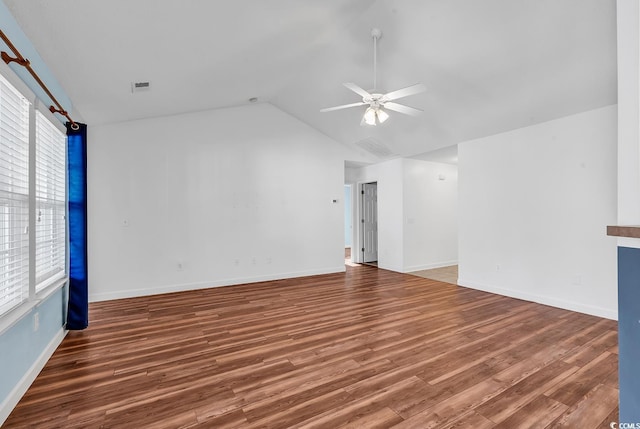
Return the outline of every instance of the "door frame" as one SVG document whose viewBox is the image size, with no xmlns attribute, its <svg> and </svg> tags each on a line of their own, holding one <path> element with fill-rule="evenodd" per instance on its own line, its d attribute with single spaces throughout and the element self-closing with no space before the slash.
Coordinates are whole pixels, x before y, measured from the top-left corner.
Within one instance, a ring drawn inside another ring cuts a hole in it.
<svg viewBox="0 0 640 429">
<path fill-rule="evenodd" d="M 353 206 L 354 225 L 358 224 L 358 227 L 353 229 L 354 236 L 352 240 L 352 250 L 351 255 L 353 263 L 363 263 L 363 253 L 362 249 L 364 245 L 364 226 L 362 222 L 364 214 L 364 202 L 362 197 L 362 193 L 365 184 L 370 184 L 374 183 L 379 186 L 379 181 L 375 179 L 364 181 L 358 181 L 352 188 L 352 202 L 357 201 Z M 378 263 L 380 258 L 379 235 L 379 231 L 377 240 L 378 248 Z M 377 200 L 376 205 L 377 205 L 376 210 L 378 212 L 379 205 Z M 378 215 L 377 223 L 379 224 L 379 217 Z M 377 193 L 378 197 L 379 200 L 379 193 Z"/>
<path fill-rule="evenodd" d="M 347 208 L 347 201 L 345 196 L 345 213 L 348 209 L 349 219 L 349 225 L 347 225 L 347 218 L 345 215 L 345 224 L 344 226 L 345 234 L 350 234 L 349 240 L 350 244 L 350 257 L 349 259 L 352 263 L 354 260 L 353 250 L 357 248 L 355 240 L 356 240 L 356 235 L 354 231 L 355 220 L 357 219 L 357 215 L 355 213 L 357 204 L 354 203 L 354 195 L 358 195 L 353 189 L 358 185 L 350 183 L 345 183 L 344 186 L 345 191 L 345 195 L 348 188 L 349 196 L 349 205 Z M 345 250 L 346 248 L 346 236 L 345 238 Z"/>
</svg>

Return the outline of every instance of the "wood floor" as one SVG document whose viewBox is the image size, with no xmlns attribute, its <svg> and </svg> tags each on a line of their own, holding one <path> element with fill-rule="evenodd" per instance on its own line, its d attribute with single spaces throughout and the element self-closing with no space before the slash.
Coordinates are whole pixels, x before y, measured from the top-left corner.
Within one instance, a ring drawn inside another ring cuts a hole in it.
<svg viewBox="0 0 640 429">
<path fill-rule="evenodd" d="M 349 267 L 344 273 L 91 304 L 90 329 L 69 334 L 6 422 L 5 428 L 298 428 L 581 428 L 609 428 L 609 422 L 617 421 L 617 326 L 612 321 L 365 266 Z"/>
</svg>

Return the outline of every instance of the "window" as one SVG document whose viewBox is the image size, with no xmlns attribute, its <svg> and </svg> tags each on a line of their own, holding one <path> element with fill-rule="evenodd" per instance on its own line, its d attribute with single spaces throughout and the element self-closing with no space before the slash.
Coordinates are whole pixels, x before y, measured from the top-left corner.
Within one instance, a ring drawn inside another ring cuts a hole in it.
<svg viewBox="0 0 640 429">
<path fill-rule="evenodd" d="M 36 110 L 30 101 L 4 77 L 0 74 L 0 317 L 26 301 L 36 297 L 36 293 L 66 277 L 66 136 L 46 115 Z"/>
<path fill-rule="evenodd" d="M 29 210 L 29 114 L 30 104 L 7 80 L 0 76 L 0 315 L 29 298 L 29 247 L 28 232 Z"/>
<path fill-rule="evenodd" d="M 66 150 L 66 138 L 41 112 L 36 112 L 36 214 L 35 249 L 36 292 L 64 275 L 66 262 L 66 172 L 65 154 Z"/>
</svg>

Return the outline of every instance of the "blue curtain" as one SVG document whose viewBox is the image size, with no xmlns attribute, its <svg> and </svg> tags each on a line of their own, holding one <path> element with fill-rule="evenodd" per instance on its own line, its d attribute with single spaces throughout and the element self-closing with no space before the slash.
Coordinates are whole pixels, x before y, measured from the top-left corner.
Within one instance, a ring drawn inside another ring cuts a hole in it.
<svg viewBox="0 0 640 429">
<path fill-rule="evenodd" d="M 87 134 L 86 125 L 76 123 L 79 127 L 76 131 L 67 121 L 68 151 L 68 189 L 69 255 L 70 259 L 69 274 L 69 296 L 66 328 L 70 330 L 81 330 L 88 327 L 88 278 L 87 255 L 87 161 L 86 153 L 87 143 Z"/>
</svg>

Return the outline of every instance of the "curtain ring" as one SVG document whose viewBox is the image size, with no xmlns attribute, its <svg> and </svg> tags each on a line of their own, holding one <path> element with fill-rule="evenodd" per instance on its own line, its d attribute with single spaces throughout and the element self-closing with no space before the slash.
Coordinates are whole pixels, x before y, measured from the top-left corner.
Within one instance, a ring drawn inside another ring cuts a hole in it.
<svg viewBox="0 0 640 429">
<path fill-rule="evenodd" d="M 73 122 L 71 125 L 71 129 L 75 131 L 79 130 L 80 128 L 80 127 L 77 123 Z"/>
</svg>

